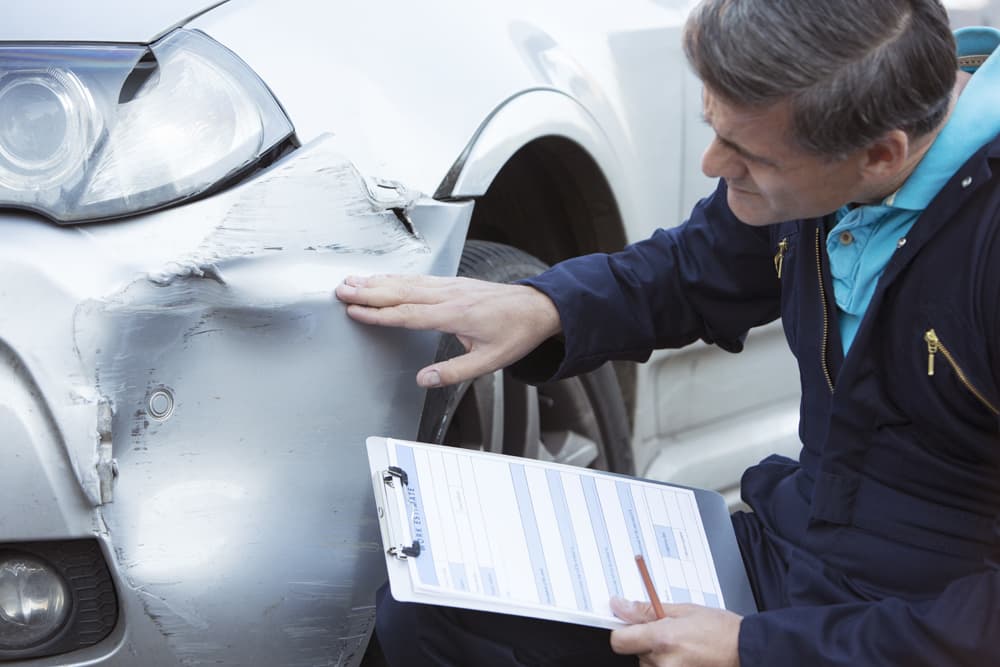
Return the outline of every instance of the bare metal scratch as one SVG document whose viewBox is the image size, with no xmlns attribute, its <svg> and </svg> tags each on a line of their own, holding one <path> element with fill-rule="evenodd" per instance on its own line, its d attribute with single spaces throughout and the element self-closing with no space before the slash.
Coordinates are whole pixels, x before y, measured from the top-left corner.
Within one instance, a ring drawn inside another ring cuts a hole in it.
<svg viewBox="0 0 1000 667">
<path fill-rule="evenodd" d="M 158 625 L 165 634 L 173 634 L 188 627 L 204 630 L 210 626 L 190 605 L 182 606 L 176 603 L 168 602 L 166 598 L 150 593 L 143 586 L 135 589 L 142 597 L 148 614 L 160 621 Z"/>
</svg>

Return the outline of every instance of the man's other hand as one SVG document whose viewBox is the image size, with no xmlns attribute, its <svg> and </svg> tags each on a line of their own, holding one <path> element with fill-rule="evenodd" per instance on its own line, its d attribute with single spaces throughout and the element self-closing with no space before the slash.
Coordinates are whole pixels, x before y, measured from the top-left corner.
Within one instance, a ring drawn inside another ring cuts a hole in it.
<svg viewBox="0 0 1000 667">
<path fill-rule="evenodd" d="M 641 666 L 648 667 L 739 667 L 738 638 L 742 617 L 732 612 L 689 604 L 664 604 L 665 618 L 657 620 L 650 604 L 616 599 L 611 600 L 612 611 L 631 625 L 611 632 L 611 647 L 615 653 L 637 655 Z"/>
<path fill-rule="evenodd" d="M 417 375 L 417 383 L 424 387 L 444 386 L 475 378 L 513 363 L 531 351 L 545 340 L 561 331 L 559 314 L 551 300 L 541 292 L 531 287 L 470 279 L 407 275 L 381 275 L 367 277 L 349 276 L 335 290 L 336 297 L 348 305 L 347 312 L 350 317 L 366 324 L 424 330 L 436 330 L 455 335 L 466 349 L 466 354 L 422 368 Z"/>
</svg>

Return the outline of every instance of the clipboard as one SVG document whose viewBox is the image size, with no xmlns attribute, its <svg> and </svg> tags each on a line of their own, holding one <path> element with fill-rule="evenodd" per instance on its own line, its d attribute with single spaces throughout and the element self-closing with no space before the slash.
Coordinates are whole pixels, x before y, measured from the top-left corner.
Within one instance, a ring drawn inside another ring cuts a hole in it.
<svg viewBox="0 0 1000 667">
<path fill-rule="evenodd" d="M 655 588 L 663 601 L 690 602 L 725 608 L 745 616 L 757 611 L 724 499 L 718 493 L 605 472 L 478 451 L 382 437 L 368 437 L 366 444 L 390 590 L 397 600 L 458 607 L 546 619 L 614 629 L 624 624 L 610 612 L 610 595 L 639 600 L 648 599 L 633 557 L 641 552 L 650 567 Z"/>
</svg>

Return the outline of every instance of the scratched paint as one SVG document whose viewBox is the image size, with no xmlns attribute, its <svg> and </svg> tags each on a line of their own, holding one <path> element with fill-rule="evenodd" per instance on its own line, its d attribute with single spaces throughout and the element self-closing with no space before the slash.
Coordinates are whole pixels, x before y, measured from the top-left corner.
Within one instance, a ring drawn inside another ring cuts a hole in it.
<svg viewBox="0 0 1000 667">
<path fill-rule="evenodd" d="M 220 280 L 223 267 L 241 258 L 272 253 L 328 252 L 382 255 L 397 252 L 424 254 L 431 252 L 426 243 L 408 230 L 395 214 L 372 196 L 352 164 L 325 150 L 315 150 L 304 155 L 291 166 L 274 169 L 263 176 L 251 187 L 242 189 L 239 196 L 229 207 L 220 223 L 193 249 L 151 273 L 148 280 L 161 285 L 168 284 L 177 277 L 194 276 Z M 388 202 L 402 208 L 414 202 L 393 196 Z"/>
</svg>

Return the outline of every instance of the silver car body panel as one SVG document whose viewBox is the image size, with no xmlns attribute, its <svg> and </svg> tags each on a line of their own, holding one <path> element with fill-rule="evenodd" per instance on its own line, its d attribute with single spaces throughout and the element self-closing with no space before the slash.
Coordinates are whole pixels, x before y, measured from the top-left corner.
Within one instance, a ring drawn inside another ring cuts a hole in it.
<svg viewBox="0 0 1000 667">
<path fill-rule="evenodd" d="M 5 362 L 0 369 L 0 424 L 5 437 L 4 484 L 0 485 L 0 521 L 5 541 L 99 536 L 107 550 L 127 623 L 101 645 L 75 655 L 72 664 L 87 664 L 87 655 L 100 656 L 100 664 L 276 664 L 291 665 L 346 664 L 359 659 L 371 630 L 372 592 L 384 577 L 363 442 L 373 432 L 412 438 L 420 415 L 423 395 L 412 380 L 417 369 L 434 358 L 438 336 L 428 332 L 374 331 L 349 320 L 331 290 L 346 275 L 398 271 L 449 275 L 456 272 L 472 203 L 442 203 L 387 185 L 372 193 L 351 163 L 330 148 L 330 137 L 320 137 L 246 183 L 211 198 L 121 223 L 60 228 L 27 215 L 5 215 L 0 230 L 0 334 Z M 117 466 L 110 503 L 100 492 L 101 445 L 110 443 Z M 64 655 L 38 664 L 68 664 Z M 110 432 L 100 417 L 111 407 Z"/>
</svg>

